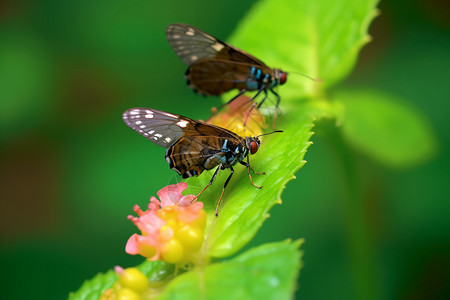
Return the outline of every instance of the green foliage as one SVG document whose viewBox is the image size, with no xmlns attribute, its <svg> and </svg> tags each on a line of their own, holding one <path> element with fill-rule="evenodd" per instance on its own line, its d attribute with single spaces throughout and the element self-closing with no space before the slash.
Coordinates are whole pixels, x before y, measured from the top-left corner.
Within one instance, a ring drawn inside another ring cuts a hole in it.
<svg viewBox="0 0 450 300">
<path fill-rule="evenodd" d="M 356 58 L 355 49 L 359 49 L 364 42 L 368 40 L 366 32 L 369 20 L 374 16 L 374 5 L 376 1 L 359 1 L 346 3 L 346 13 L 342 17 L 340 9 L 329 14 L 329 1 L 296 1 L 262 1 L 248 14 L 231 39 L 233 44 L 261 58 L 271 66 L 300 70 L 305 73 L 320 77 L 324 80 L 323 84 L 300 77 L 290 76 L 288 83 L 278 90 L 282 98 L 281 106 L 285 112 L 277 122 L 277 127 L 285 132 L 265 137 L 259 151 L 250 158 L 253 169 L 266 172 L 266 175 L 253 175 L 255 183 L 264 186 L 260 191 L 251 185 L 245 168 L 236 165 L 236 172 L 224 195 L 219 218 L 214 217 L 216 201 L 221 193 L 222 185 L 229 173 L 225 171 L 215 180 L 215 184 L 201 196 L 209 217 L 209 228 L 207 236 L 208 254 L 215 257 L 226 257 L 238 251 L 254 236 L 263 223 L 270 208 L 276 203 L 281 203 L 280 196 L 287 182 L 295 178 L 294 174 L 306 163 L 303 159 L 310 142 L 313 120 L 326 115 L 335 114 L 335 110 L 330 102 L 321 100 L 324 85 L 329 86 L 332 82 L 342 79 L 348 72 Z M 199 178 L 191 178 L 188 183 L 200 188 L 206 185 L 211 177 L 204 175 Z M 334 42 L 332 47 L 327 44 L 328 36 L 339 35 L 335 39 L 345 38 L 343 42 Z M 312 43 L 312 39 L 325 41 Z M 334 27 L 339 18 L 340 25 Z M 316 24 L 313 31 L 310 24 Z M 265 38 L 260 38 L 263 31 Z M 306 18 L 310 23 L 304 24 Z M 308 64 L 315 61 L 316 65 Z M 308 99 L 302 99 L 307 95 Z"/>
<path fill-rule="evenodd" d="M 285 132 L 264 137 L 259 151 L 250 161 L 253 169 L 258 172 L 265 171 L 265 175 L 252 175 L 254 182 L 258 185 L 263 185 L 262 190 L 251 185 L 246 168 L 240 165 L 236 166 L 234 175 L 224 194 L 219 212 L 219 218 L 215 217 L 216 204 L 221 192 L 224 181 L 229 174 L 228 170 L 222 171 L 213 184 L 200 198 L 204 203 L 208 218 L 208 225 L 206 239 L 208 255 L 216 257 L 226 257 L 240 250 L 256 233 L 268 215 L 268 210 L 276 203 L 281 203 L 280 196 L 287 182 L 294 178 L 294 173 L 304 165 L 303 158 L 310 143 L 312 123 L 311 116 L 300 115 L 295 123 L 280 122 L 280 126 Z M 200 187 L 205 186 L 210 179 L 210 174 L 190 179 L 187 184 Z M 294 112 L 289 112 L 282 118 L 295 118 Z"/>
<path fill-rule="evenodd" d="M 401 99 L 373 91 L 347 91 L 328 95 L 328 89 L 345 78 L 355 64 L 359 50 L 369 39 L 367 32 L 370 22 L 376 15 L 375 7 L 378 1 L 373 0 L 359 1 L 333 1 L 329 0 L 311 1 L 266 0 L 258 3 L 238 27 L 229 42 L 260 58 L 270 66 L 288 71 L 305 73 L 322 81 L 312 81 L 291 73 L 287 84 L 279 89 L 282 114 L 277 121 L 277 128 L 285 132 L 264 137 L 259 152 L 249 159 L 253 169 L 258 172 L 265 171 L 265 175 L 253 175 L 254 182 L 264 187 L 260 190 L 250 184 L 246 168 L 238 165 L 234 175 L 224 194 L 219 212 L 219 218 L 215 217 L 216 204 L 222 191 L 223 183 L 229 174 L 228 170 L 220 172 L 213 185 L 202 194 L 201 198 L 208 216 L 205 245 L 202 252 L 204 260 L 224 258 L 237 253 L 252 239 L 267 217 L 269 209 L 276 203 L 281 203 L 281 194 L 287 183 L 295 178 L 294 174 L 305 164 L 304 156 L 311 143 L 312 129 L 316 120 L 323 117 L 334 119 L 341 127 L 343 135 L 351 145 L 377 160 L 390 166 L 401 167 L 412 165 L 421 159 L 429 158 L 436 147 L 431 130 L 423 117 Z M 300 243 L 283 242 L 254 248 L 232 259 L 207 264 L 180 275 L 170 282 L 161 295 L 162 299 L 190 299 L 205 298 L 209 299 L 252 298 L 277 299 L 290 297 L 295 287 L 294 280 L 300 265 L 298 247 Z M 187 181 L 192 193 L 198 192 L 208 183 L 212 175 L 212 171 Z"/>
<path fill-rule="evenodd" d="M 103 292 L 107 289 L 111 287 L 117 281 L 118 277 L 116 273 L 112 270 L 110 270 L 102 275 L 102 273 L 98 274 L 93 278 L 85 281 L 81 287 L 75 292 L 70 294 L 68 298 L 70 300 L 76 300 L 80 299 L 87 300 L 95 300 L 99 299 Z"/>
<path fill-rule="evenodd" d="M 302 241 L 293 242 L 286 241 L 268 244 L 251 249 L 231 260 L 209 265 L 203 269 L 199 268 L 179 276 L 170 283 L 158 299 L 281 299 L 290 299 L 294 288 L 300 265 L 301 253 L 297 250 Z"/>
<path fill-rule="evenodd" d="M 348 143 L 385 165 L 393 167 L 407 167 L 419 164 L 431 157 L 436 152 L 436 142 L 430 125 L 422 113 L 403 100 L 388 94 L 372 90 L 347 90 L 336 94 L 335 99 L 341 102 L 344 107 L 344 115 L 342 121 L 342 132 Z"/>
<path fill-rule="evenodd" d="M 70 294 L 68 300 L 97 300 L 102 294 L 106 289 L 111 288 L 118 278 L 118 276 L 113 270 L 109 270 L 109 271 L 105 273 L 101 273 L 97 274 L 94 278 L 85 281 L 81 287 L 75 292 Z M 160 281 L 165 279 L 173 274 L 174 270 L 174 266 L 170 264 L 166 263 L 162 261 L 156 261 L 152 262 L 146 261 L 137 267 L 140 271 L 148 277 L 150 281 Z"/>
<path fill-rule="evenodd" d="M 177 277 L 167 285 L 159 299 L 200 299 L 205 297 L 209 299 L 289 299 L 292 293 L 301 263 L 301 253 L 298 249 L 303 241 L 286 241 L 265 245 L 252 249 L 230 260 L 215 264 L 208 265 L 204 269 L 198 268 Z M 98 299 L 105 290 L 112 287 L 118 277 L 112 270 L 104 274 L 99 274 L 92 279 L 85 282 L 79 290 L 69 296 L 69 300 L 91 300 Z M 151 262 L 147 261 L 137 267 L 152 281 L 163 281 L 174 272 L 173 266 L 160 261 Z"/>
<path fill-rule="evenodd" d="M 291 101 L 298 103 L 299 98 L 306 96 L 317 98 L 324 89 L 333 85 L 344 78 L 351 70 L 356 61 L 359 49 L 370 40 L 367 32 L 369 24 L 376 14 L 375 7 L 378 0 L 348 0 L 336 1 L 330 0 L 310 1 L 300 0 L 295 1 L 283 0 L 279 1 L 260 1 L 241 23 L 236 32 L 229 41 L 233 44 L 260 58 L 270 66 L 280 68 L 286 71 L 300 72 L 324 81 L 320 85 L 291 73 L 287 85 L 280 88 L 283 98 L 283 105 Z"/>
</svg>

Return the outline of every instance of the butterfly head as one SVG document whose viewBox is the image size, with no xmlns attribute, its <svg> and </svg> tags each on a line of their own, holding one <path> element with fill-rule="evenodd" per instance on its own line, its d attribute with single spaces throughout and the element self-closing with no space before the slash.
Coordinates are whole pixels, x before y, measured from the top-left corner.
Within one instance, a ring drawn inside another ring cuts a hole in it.
<svg viewBox="0 0 450 300">
<path fill-rule="evenodd" d="M 245 137 L 246 147 L 252 155 L 256 153 L 258 150 L 260 146 L 260 141 L 258 137 Z"/>
<path fill-rule="evenodd" d="M 287 72 L 285 72 L 279 69 L 274 69 L 274 75 L 277 80 L 279 85 L 283 85 L 287 80 Z"/>
</svg>

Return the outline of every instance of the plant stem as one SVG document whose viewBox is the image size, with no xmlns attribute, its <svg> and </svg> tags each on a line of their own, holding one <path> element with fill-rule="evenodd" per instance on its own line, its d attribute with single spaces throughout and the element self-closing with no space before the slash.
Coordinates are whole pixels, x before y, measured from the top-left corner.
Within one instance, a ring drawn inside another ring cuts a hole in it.
<svg viewBox="0 0 450 300">
<path fill-rule="evenodd" d="M 344 184 L 344 200 L 346 216 L 346 224 L 348 239 L 348 247 L 350 251 L 350 259 L 352 263 L 352 269 L 355 279 L 356 299 L 381 299 L 382 293 L 380 287 L 380 274 L 375 261 L 374 246 L 374 242 L 368 231 L 367 219 L 365 217 L 364 202 L 362 190 L 361 172 L 359 172 L 355 154 L 352 151 L 345 143 L 342 138 L 339 128 L 333 127 L 330 138 L 338 156 L 343 176 L 342 177 Z"/>
</svg>

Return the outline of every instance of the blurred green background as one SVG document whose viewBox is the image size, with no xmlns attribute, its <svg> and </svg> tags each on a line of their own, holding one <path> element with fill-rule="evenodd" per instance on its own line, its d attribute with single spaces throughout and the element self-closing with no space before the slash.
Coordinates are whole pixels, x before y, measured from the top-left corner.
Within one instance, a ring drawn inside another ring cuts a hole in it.
<svg viewBox="0 0 450 300">
<path fill-rule="evenodd" d="M 155 192 L 175 179 L 163 157 L 164 150 L 150 144 L 123 124 L 120 113 L 131 107 L 146 106 L 199 118 L 209 117 L 210 107 L 219 104 L 219 99 L 204 99 L 186 88 L 183 75 L 186 68 L 170 48 L 165 38 L 165 26 L 177 22 L 193 24 L 225 40 L 252 5 L 252 1 L 148 1 L 126 0 L 102 1 L 7 1 L 0 3 L 0 47 L 1 233 L 2 299 L 63 299 L 87 279 L 116 265 L 132 266 L 142 262 L 141 258 L 125 254 L 123 245 L 136 228 L 125 218 L 135 203 L 144 206 Z M 344 86 L 377 88 L 408 100 L 430 120 L 439 143 L 439 151 L 431 161 L 419 162 L 415 168 L 393 170 L 377 164 L 361 154 L 353 152 L 365 196 L 362 205 L 368 230 L 367 242 L 375 259 L 372 273 L 378 296 L 387 299 L 443 299 L 450 294 L 450 158 L 450 139 L 448 119 L 450 108 L 450 86 L 447 73 L 450 68 L 449 3 L 434 1 L 385 1 L 380 4 L 381 14 L 369 28 L 374 40 L 362 50 L 357 66 Z M 304 263 L 296 296 L 305 299 L 357 299 L 358 290 L 365 287 L 355 276 L 351 265 L 355 262 L 347 227 L 351 224 L 342 185 L 342 162 L 331 141 L 334 132 L 325 124 L 319 124 L 306 157 L 308 163 L 288 185 L 283 195 L 283 205 L 274 207 L 268 220 L 249 247 L 266 242 L 306 237 Z"/>
</svg>

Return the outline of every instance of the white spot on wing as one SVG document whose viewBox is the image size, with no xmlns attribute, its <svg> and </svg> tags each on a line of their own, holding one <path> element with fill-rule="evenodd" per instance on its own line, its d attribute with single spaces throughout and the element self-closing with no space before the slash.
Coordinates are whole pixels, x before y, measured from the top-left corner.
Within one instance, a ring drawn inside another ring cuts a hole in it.
<svg viewBox="0 0 450 300">
<path fill-rule="evenodd" d="M 191 61 L 196 61 L 198 58 L 198 56 L 194 55 L 191 56 Z"/>
<path fill-rule="evenodd" d="M 171 142 L 171 138 L 167 137 L 166 136 L 165 140 L 167 143 Z"/>
<path fill-rule="evenodd" d="M 147 126 L 143 125 L 140 125 L 140 128 L 145 128 Z"/>
<path fill-rule="evenodd" d="M 172 35 L 172 38 L 177 39 L 181 38 L 180 37 L 180 35 Z"/>
<path fill-rule="evenodd" d="M 137 121 L 136 122 L 136 123 L 134 124 L 139 125 L 143 122 L 139 120 Z"/>
<path fill-rule="evenodd" d="M 224 47 L 225 46 L 219 43 L 216 43 L 212 45 L 211 46 L 214 50 L 218 52 L 222 50 Z"/>
<path fill-rule="evenodd" d="M 181 120 L 175 124 L 178 125 L 180 127 L 185 128 L 187 126 L 188 122 L 189 121 Z"/>
<path fill-rule="evenodd" d="M 156 139 L 157 138 L 161 138 L 163 136 L 160 134 L 155 134 Z"/>
<path fill-rule="evenodd" d="M 129 114 L 133 115 L 136 115 L 140 113 L 138 110 L 133 110 L 129 112 L 131 113 Z"/>
<path fill-rule="evenodd" d="M 152 130 L 148 132 L 149 134 L 153 134 L 155 131 L 156 130 Z"/>
<path fill-rule="evenodd" d="M 193 28 L 189 28 L 187 32 L 186 30 L 186 35 L 193 36 L 195 35 L 195 32 Z"/>
<path fill-rule="evenodd" d="M 153 116 L 153 113 L 149 113 L 144 116 L 144 117 L 148 119 L 151 118 L 153 118 L 154 114 Z"/>
</svg>

